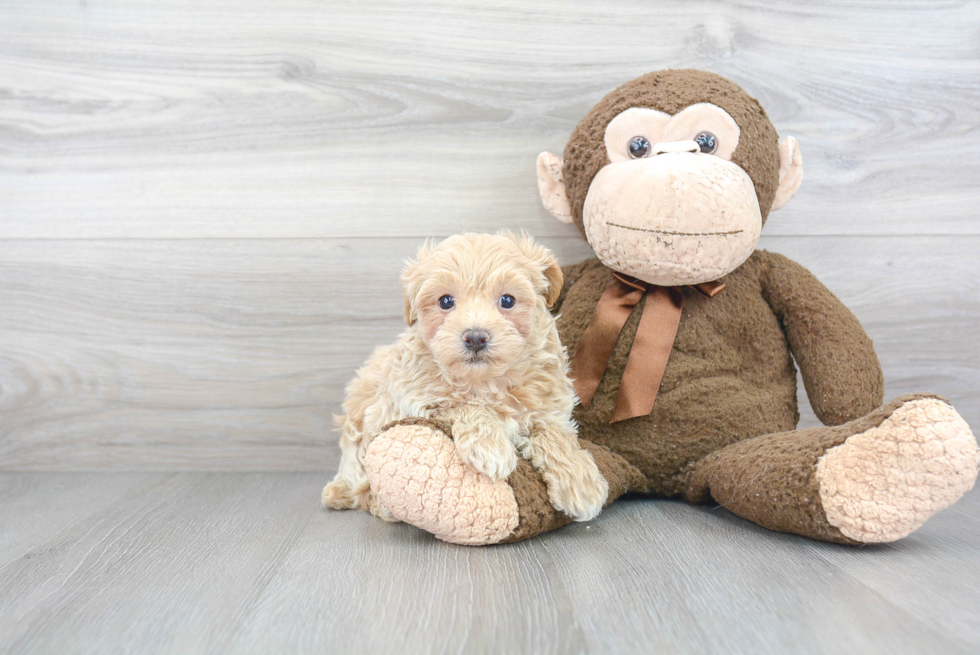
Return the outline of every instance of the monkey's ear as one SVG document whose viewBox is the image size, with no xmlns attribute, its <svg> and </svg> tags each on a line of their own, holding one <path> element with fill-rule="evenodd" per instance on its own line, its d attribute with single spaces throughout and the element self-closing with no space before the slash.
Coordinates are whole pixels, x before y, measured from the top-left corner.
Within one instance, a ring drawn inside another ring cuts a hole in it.
<svg viewBox="0 0 980 655">
<path fill-rule="evenodd" d="M 541 152 L 537 159 L 537 173 L 539 194 L 545 208 L 560 221 L 567 224 L 572 224 L 572 217 L 563 179 L 563 158 L 549 152 Z"/>
<path fill-rule="evenodd" d="M 802 159 L 797 140 L 790 136 L 780 140 L 778 148 L 780 160 L 779 171 L 779 182 L 772 206 L 771 211 L 777 210 L 784 206 L 795 194 L 801 185 L 803 173 Z"/>
</svg>

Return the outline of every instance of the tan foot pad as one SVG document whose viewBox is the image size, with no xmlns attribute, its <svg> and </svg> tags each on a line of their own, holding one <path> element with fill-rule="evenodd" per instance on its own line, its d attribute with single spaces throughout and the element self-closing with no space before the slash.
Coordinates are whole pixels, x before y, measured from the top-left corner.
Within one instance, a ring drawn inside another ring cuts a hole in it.
<svg viewBox="0 0 980 655">
<path fill-rule="evenodd" d="M 952 504 L 973 486 L 977 476 L 980 457 L 976 440 L 965 422 L 949 404 L 933 397 L 905 402 L 878 426 L 850 437 L 843 443 L 827 451 L 816 464 L 820 497 L 829 522 L 849 538 L 865 543 L 888 542 L 903 538 L 922 525 L 930 516 Z"/>
<path fill-rule="evenodd" d="M 500 542 L 516 529 L 519 519 L 518 508 L 512 489 L 505 480 L 494 481 L 464 464 L 457 455 L 454 443 L 442 432 L 425 425 L 397 425 L 388 429 L 372 441 L 365 457 L 365 463 L 372 489 L 384 505 L 400 520 L 422 529 L 447 542 L 464 545 L 484 545 Z"/>
</svg>

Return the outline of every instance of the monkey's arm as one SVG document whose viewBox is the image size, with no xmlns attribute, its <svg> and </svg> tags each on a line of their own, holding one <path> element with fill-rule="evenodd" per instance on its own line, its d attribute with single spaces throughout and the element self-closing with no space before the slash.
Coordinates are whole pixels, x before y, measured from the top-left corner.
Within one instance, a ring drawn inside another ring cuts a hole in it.
<svg viewBox="0 0 980 655">
<path fill-rule="evenodd" d="M 575 264 L 562 266 L 563 282 L 562 288 L 558 298 L 550 309 L 552 314 L 558 314 L 569 290 L 585 272 L 597 266 L 601 266 L 601 262 L 596 258 L 591 258 Z"/>
<path fill-rule="evenodd" d="M 780 321 L 800 370 L 811 406 L 819 419 L 826 425 L 838 425 L 865 415 L 883 403 L 883 378 L 881 369 L 871 341 L 854 315 L 821 283 L 806 268 L 779 254 L 758 251 L 763 260 L 762 289 L 764 297 Z"/>
</svg>

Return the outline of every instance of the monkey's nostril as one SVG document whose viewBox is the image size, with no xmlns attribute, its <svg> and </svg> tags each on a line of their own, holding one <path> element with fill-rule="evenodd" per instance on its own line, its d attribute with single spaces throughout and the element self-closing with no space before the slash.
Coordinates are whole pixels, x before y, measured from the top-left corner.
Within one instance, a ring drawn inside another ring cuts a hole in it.
<svg viewBox="0 0 980 655">
<path fill-rule="evenodd" d="M 486 348 L 490 337 L 489 333 L 486 330 L 468 330 L 463 333 L 463 340 L 467 349 L 476 352 Z"/>
</svg>

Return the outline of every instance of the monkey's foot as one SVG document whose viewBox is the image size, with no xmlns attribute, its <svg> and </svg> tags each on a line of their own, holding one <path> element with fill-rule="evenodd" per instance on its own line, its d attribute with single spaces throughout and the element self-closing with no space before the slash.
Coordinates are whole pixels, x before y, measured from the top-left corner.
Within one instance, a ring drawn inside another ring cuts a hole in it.
<svg viewBox="0 0 980 655">
<path fill-rule="evenodd" d="M 512 535 L 519 523 L 519 511 L 513 490 L 506 480 L 494 480 L 463 463 L 456 451 L 455 444 L 440 427 L 421 420 L 413 420 L 394 425 L 383 432 L 371 442 L 364 460 L 372 489 L 382 504 L 398 519 L 422 529 L 447 542 L 464 545 L 483 545 L 497 543 Z"/>
<path fill-rule="evenodd" d="M 980 458 L 977 442 L 966 423 L 948 403 L 936 398 L 918 398 L 904 403 L 879 425 L 849 437 L 843 443 L 828 450 L 816 464 L 820 498 L 828 521 L 847 537 L 863 543 L 888 542 L 903 538 L 922 525 L 929 517 L 952 504 L 972 487 L 977 477 Z"/>
</svg>

